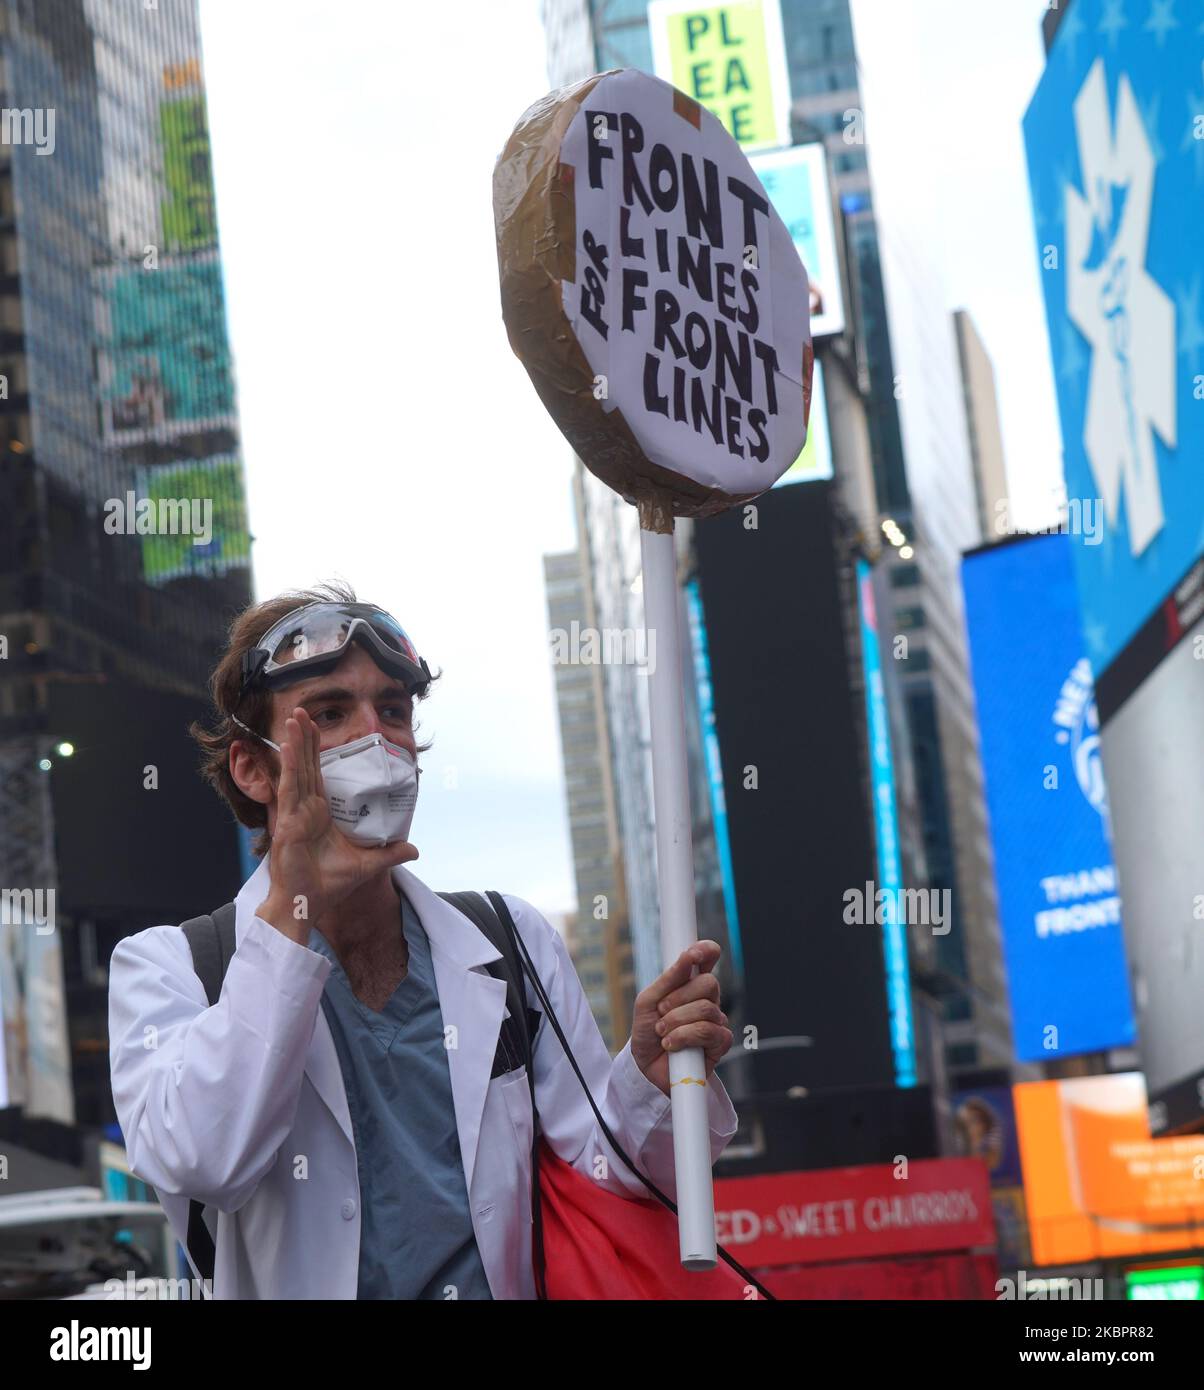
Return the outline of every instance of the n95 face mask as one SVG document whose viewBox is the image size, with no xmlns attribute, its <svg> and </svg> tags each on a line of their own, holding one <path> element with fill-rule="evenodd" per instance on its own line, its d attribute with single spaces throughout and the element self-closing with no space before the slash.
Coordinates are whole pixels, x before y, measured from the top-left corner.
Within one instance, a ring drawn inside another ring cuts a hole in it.
<svg viewBox="0 0 1204 1390">
<path fill-rule="evenodd" d="M 369 846 L 381 846 L 408 838 L 418 791 L 418 770 L 415 758 L 408 750 L 392 743 L 376 733 L 321 753 L 320 764 L 327 802 L 336 827 L 345 835 L 357 843 Z"/>
</svg>

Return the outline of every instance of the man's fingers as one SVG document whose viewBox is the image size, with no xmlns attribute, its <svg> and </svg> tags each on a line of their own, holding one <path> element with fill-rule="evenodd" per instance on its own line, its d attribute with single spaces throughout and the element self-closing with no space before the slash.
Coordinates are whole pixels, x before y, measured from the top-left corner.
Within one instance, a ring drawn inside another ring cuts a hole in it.
<svg viewBox="0 0 1204 1390">
<path fill-rule="evenodd" d="M 684 1048 L 701 1047 L 708 1053 L 721 1053 L 729 1047 L 733 1038 L 732 1031 L 725 1026 L 708 1022 L 699 1022 L 686 1025 L 677 1029 L 662 1039 L 662 1048 L 667 1051 L 679 1051 Z"/>
<path fill-rule="evenodd" d="M 718 943 L 705 938 L 689 949 L 698 954 L 700 973 L 711 971 L 718 962 L 722 953 L 722 949 Z"/>
<path fill-rule="evenodd" d="M 709 1022 L 726 1026 L 727 1019 L 717 1002 L 710 999 L 700 999 L 672 1009 L 661 1018 L 655 1027 L 659 1035 L 667 1036 L 684 1025 L 700 1022 Z"/>
<path fill-rule="evenodd" d="M 280 754 L 282 767 L 288 766 L 291 776 L 290 780 L 292 794 L 288 809 L 295 810 L 304 797 L 304 761 L 301 755 L 298 726 L 292 716 L 286 719 Z M 283 771 L 280 806 L 281 811 L 286 809 L 283 799 Z"/>
<path fill-rule="evenodd" d="M 281 772 L 277 792 L 278 811 L 282 816 L 293 812 L 296 808 L 298 797 L 298 782 L 295 746 L 291 740 L 286 723 L 286 732 L 280 755 Z"/>
<path fill-rule="evenodd" d="M 722 949 L 714 941 L 704 940 L 693 944 L 641 994 L 641 1001 L 647 1005 L 655 1006 L 670 993 L 690 980 L 692 971 L 696 967 L 702 972 L 709 972 L 719 958 Z"/>
<path fill-rule="evenodd" d="M 297 749 L 300 774 L 300 789 L 303 801 L 314 794 L 313 760 L 313 735 L 314 729 L 306 711 L 299 707 L 294 712 L 294 717 L 297 727 Z"/>
<path fill-rule="evenodd" d="M 297 731 L 297 748 L 300 796 L 302 801 L 312 797 L 320 788 L 320 779 L 316 771 L 316 746 L 319 741 L 319 737 L 316 727 L 306 711 L 302 707 L 298 707 L 292 712 Z"/>
<path fill-rule="evenodd" d="M 719 1004 L 720 998 L 720 985 L 717 977 L 708 972 L 694 977 L 678 988 L 671 991 L 657 1005 L 658 1012 L 663 1016 L 675 1009 L 698 1000 L 709 1000 Z"/>
<path fill-rule="evenodd" d="M 303 711 L 309 736 L 310 770 L 310 784 L 311 794 L 324 797 L 324 786 L 321 769 L 321 739 L 320 732 L 308 713 Z"/>
<path fill-rule="evenodd" d="M 419 852 L 415 846 L 407 841 L 397 841 L 381 847 L 377 847 L 364 851 L 372 866 L 373 871 L 394 867 L 398 865 L 419 858 Z"/>
</svg>

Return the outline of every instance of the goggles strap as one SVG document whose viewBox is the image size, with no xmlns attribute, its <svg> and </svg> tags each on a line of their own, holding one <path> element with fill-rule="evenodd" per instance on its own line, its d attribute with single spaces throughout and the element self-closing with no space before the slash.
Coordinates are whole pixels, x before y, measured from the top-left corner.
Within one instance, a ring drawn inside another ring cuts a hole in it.
<svg viewBox="0 0 1204 1390">
<path fill-rule="evenodd" d="M 280 746 L 253 730 L 236 716 L 231 713 L 228 717 L 236 724 L 247 732 L 279 753 L 282 751 Z"/>
<path fill-rule="evenodd" d="M 260 647 L 243 652 L 241 660 L 241 672 L 242 678 L 241 695 L 245 696 L 249 690 L 260 680 L 262 669 L 270 657 L 268 651 Z"/>
</svg>

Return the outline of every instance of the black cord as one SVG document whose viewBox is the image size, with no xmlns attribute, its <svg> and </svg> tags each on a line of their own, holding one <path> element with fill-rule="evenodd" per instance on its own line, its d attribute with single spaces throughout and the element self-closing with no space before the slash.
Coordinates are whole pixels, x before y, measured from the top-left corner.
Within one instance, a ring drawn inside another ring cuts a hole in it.
<svg viewBox="0 0 1204 1390">
<path fill-rule="evenodd" d="M 676 1216 L 678 1209 L 675 1203 L 635 1166 L 613 1135 L 596 1104 L 567 1041 L 517 928 L 511 933 L 517 944 L 523 966 L 533 985 L 547 1017 L 584 1091 L 596 1118 L 608 1142 L 623 1162 L 663 1206 Z M 717 1244 L 717 1253 L 729 1266 L 770 1301 L 778 1301 L 751 1273 L 721 1246 Z M 510 919 L 507 925 L 514 926 L 507 908 L 504 920 Z M 491 902 L 497 895 L 491 892 Z"/>
</svg>

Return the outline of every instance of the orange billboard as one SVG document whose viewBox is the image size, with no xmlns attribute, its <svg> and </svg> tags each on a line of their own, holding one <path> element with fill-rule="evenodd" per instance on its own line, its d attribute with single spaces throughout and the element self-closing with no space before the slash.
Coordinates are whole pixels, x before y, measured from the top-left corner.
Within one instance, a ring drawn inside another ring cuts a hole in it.
<svg viewBox="0 0 1204 1390">
<path fill-rule="evenodd" d="M 1102 1258 L 1204 1247 L 1204 1135 L 1153 1139 L 1148 1127 L 1145 1080 L 1140 1072 L 1023 1084 L 1013 1088 L 1033 1257 L 1037 1265 L 1078 1263 Z"/>
</svg>

